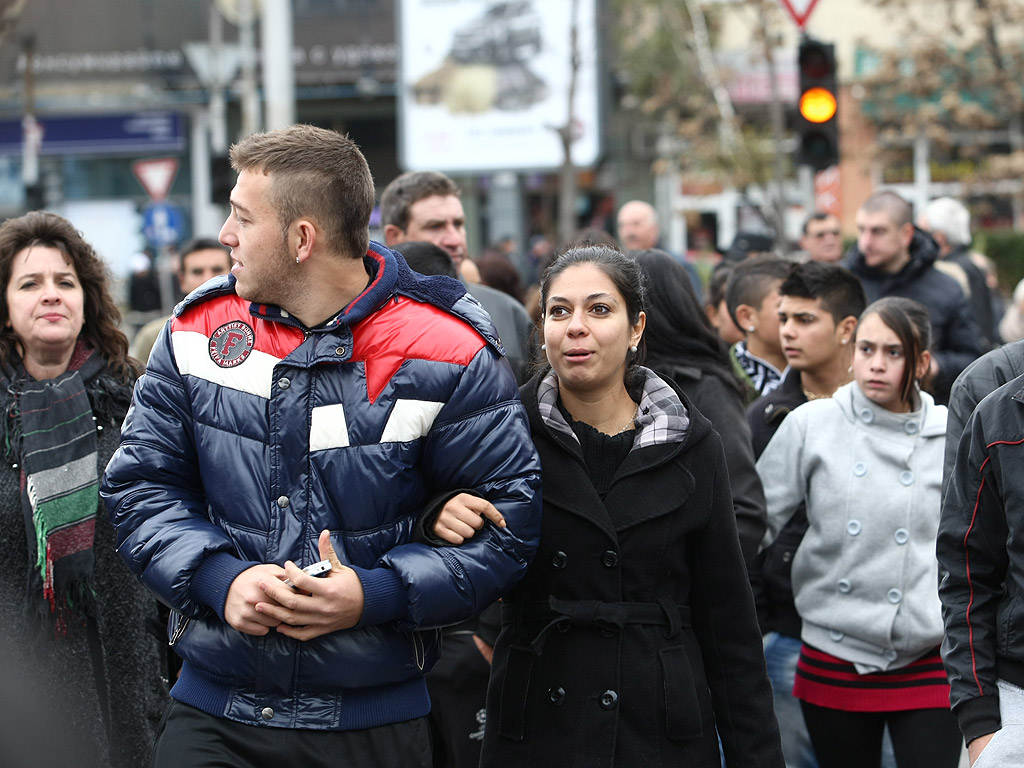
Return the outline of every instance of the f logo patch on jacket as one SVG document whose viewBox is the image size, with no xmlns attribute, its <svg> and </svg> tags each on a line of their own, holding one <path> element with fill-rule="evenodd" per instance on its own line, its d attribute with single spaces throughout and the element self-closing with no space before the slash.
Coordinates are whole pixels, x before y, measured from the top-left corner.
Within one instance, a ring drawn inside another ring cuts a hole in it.
<svg viewBox="0 0 1024 768">
<path fill-rule="evenodd" d="M 254 332 L 252 327 L 243 321 L 236 320 L 224 324 L 217 328 L 209 338 L 209 354 L 214 363 L 223 368 L 233 368 L 244 362 L 250 355 L 254 347 Z"/>
</svg>

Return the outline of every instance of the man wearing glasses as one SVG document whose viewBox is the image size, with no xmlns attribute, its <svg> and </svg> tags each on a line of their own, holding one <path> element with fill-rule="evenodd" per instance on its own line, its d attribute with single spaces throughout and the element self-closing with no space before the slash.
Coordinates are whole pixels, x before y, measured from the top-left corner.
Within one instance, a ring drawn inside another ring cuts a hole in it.
<svg viewBox="0 0 1024 768">
<path fill-rule="evenodd" d="M 842 244 L 840 223 L 837 217 L 831 213 L 816 211 L 810 215 L 804 223 L 803 234 L 800 243 L 802 249 L 809 254 L 809 258 L 814 261 L 838 263 L 842 255 Z"/>
</svg>

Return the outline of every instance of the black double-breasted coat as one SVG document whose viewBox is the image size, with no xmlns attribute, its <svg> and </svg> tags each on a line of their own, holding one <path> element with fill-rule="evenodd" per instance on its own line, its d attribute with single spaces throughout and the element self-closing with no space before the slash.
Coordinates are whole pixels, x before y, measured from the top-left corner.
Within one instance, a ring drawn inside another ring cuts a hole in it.
<svg viewBox="0 0 1024 768">
<path fill-rule="evenodd" d="M 540 548 L 522 583 L 503 602 L 502 629 L 496 645 L 488 694 L 486 727 L 481 766 L 645 766 L 719 766 L 718 731 L 729 766 L 783 766 L 758 627 L 739 543 L 721 440 L 707 421 L 678 391 L 669 391 L 677 412 L 690 416 L 682 441 L 642 444 L 639 433 L 602 502 L 592 483 L 578 442 L 555 409 L 545 420 L 537 401 L 541 374 L 520 389 L 542 465 L 544 507 Z M 656 428 L 650 403 L 642 399 L 638 433 Z"/>
</svg>

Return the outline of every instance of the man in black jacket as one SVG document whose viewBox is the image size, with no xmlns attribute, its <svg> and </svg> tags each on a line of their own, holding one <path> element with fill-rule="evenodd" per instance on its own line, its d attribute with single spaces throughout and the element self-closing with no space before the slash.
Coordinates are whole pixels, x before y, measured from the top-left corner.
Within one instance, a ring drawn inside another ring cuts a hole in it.
<svg viewBox="0 0 1024 768">
<path fill-rule="evenodd" d="M 861 283 L 846 269 L 836 264 L 813 261 L 794 265 L 779 289 L 780 340 L 789 365 L 779 388 L 752 403 L 747 412 L 756 458 L 761 454 L 789 412 L 810 399 L 829 397 L 837 388 L 850 380 L 854 330 L 866 303 Z M 749 571 L 762 631 L 766 634 L 765 654 L 787 765 L 796 768 L 810 768 L 816 765 L 798 701 L 791 694 L 800 644 L 801 621 L 794 605 L 791 581 L 792 558 L 807 528 L 807 519 L 802 505 L 770 547 L 760 552 Z"/>
<path fill-rule="evenodd" d="M 954 382 L 949 400 L 943 471 L 943 487 L 945 487 L 952 472 L 959 444 L 968 420 L 979 402 L 996 389 L 1024 373 L 1024 339 L 1008 343 L 985 354 L 970 364 Z"/>
<path fill-rule="evenodd" d="M 856 214 L 857 242 L 847 256 L 845 264 L 861 281 L 869 303 L 886 296 L 902 296 L 919 302 L 928 309 L 932 323 L 931 390 L 940 404 L 947 402 L 952 383 L 963 369 L 980 354 L 979 332 L 962 289 L 954 279 L 936 269 L 935 264 L 939 251 L 934 238 L 913 226 L 910 203 L 891 191 L 883 190 L 872 195 L 861 205 Z"/>
<path fill-rule="evenodd" d="M 958 720 L 973 765 L 984 749 L 987 766 L 1018 766 L 1024 751 L 1024 602 L 1024 523 L 1020 511 L 1024 482 L 1020 467 L 1024 457 L 1024 375 L 1008 382 L 980 402 L 967 423 L 945 493 L 937 540 L 940 575 L 939 595 L 942 602 L 945 631 L 942 654 L 951 688 L 951 707 Z"/>
</svg>

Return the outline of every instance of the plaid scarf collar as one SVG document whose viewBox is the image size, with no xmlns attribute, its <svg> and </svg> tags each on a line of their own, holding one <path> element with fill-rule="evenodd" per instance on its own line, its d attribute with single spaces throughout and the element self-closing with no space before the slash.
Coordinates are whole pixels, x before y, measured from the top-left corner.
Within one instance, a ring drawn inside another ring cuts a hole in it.
<svg viewBox="0 0 1024 768">
<path fill-rule="evenodd" d="M 85 384 L 105 367 L 101 356 L 80 341 L 74 352 L 67 372 L 42 382 L 31 378 L 20 364 L 8 378 L 7 387 L 11 397 L 8 416 L 8 447 L 20 471 L 21 497 L 30 557 L 30 593 L 41 597 L 40 612 L 45 614 L 47 604 L 55 618 L 57 634 L 66 634 L 70 617 L 88 610 L 98 496 L 98 479 L 96 425 Z"/>
<path fill-rule="evenodd" d="M 636 379 L 628 387 L 631 397 L 639 403 L 638 414 L 634 423 L 636 431 L 632 449 L 661 444 L 682 442 L 689 428 L 690 418 L 685 406 L 672 388 L 648 368 L 638 367 Z M 539 383 L 537 394 L 538 409 L 542 419 L 550 429 L 570 437 L 578 443 L 578 439 L 558 408 L 559 393 L 558 379 L 553 370 L 549 370 Z"/>
</svg>

